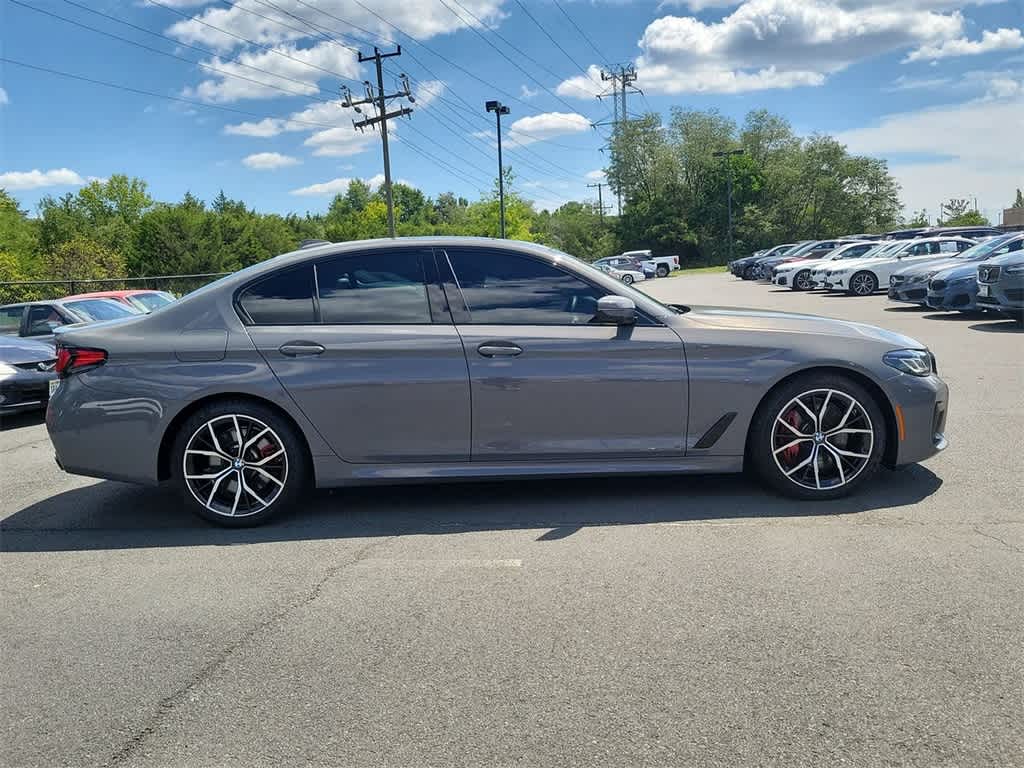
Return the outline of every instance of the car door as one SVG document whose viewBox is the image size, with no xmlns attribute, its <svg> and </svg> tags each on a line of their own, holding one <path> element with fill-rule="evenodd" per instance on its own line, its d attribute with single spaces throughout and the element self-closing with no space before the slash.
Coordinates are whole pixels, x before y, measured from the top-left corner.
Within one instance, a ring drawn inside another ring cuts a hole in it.
<svg viewBox="0 0 1024 768">
<path fill-rule="evenodd" d="M 271 275 L 242 290 L 237 301 L 253 341 L 292 398 L 341 458 L 352 463 L 468 462 L 470 435 L 469 381 L 462 343 L 444 304 L 431 248 L 394 246 L 329 257 Z"/>
<path fill-rule="evenodd" d="M 683 455 L 687 410 L 687 387 L 683 343 L 674 331 L 640 314 L 634 327 L 595 323 L 597 299 L 611 292 L 572 271 L 525 252 L 469 246 L 448 248 L 438 252 L 445 288 L 465 350 L 472 391 L 472 457 L 474 461 L 582 460 L 674 456 Z"/>
</svg>

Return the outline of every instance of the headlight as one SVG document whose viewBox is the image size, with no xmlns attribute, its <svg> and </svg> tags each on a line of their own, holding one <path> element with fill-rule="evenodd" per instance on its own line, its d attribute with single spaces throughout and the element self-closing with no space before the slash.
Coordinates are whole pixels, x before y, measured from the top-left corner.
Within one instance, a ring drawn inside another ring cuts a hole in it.
<svg viewBox="0 0 1024 768">
<path fill-rule="evenodd" d="M 904 349 L 888 352 L 883 357 L 883 362 L 891 367 L 908 374 L 916 376 L 927 376 L 934 372 L 932 353 L 925 350 Z"/>
<path fill-rule="evenodd" d="M 18 373 L 18 369 L 8 364 L 0 362 L 0 376 L 5 376 Z"/>
<path fill-rule="evenodd" d="M 1005 268 L 1005 272 L 1011 274 L 1019 274 L 1024 272 L 1024 264 L 1017 265 L 1011 266 Z"/>
</svg>

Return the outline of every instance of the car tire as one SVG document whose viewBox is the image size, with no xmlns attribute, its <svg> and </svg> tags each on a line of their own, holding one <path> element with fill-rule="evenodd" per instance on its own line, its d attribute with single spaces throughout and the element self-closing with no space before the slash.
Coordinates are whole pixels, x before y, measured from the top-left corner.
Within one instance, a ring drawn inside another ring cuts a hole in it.
<svg viewBox="0 0 1024 768">
<path fill-rule="evenodd" d="M 622 281 L 627 285 L 632 285 L 634 279 L 632 275 L 626 274 L 622 276 Z"/>
<path fill-rule="evenodd" d="M 803 500 L 826 500 L 849 495 L 870 481 L 881 463 L 888 439 L 886 421 L 879 405 L 872 394 L 852 378 L 832 373 L 809 373 L 790 380 L 770 393 L 758 407 L 748 432 L 747 449 L 748 465 L 765 484 L 784 495 Z M 824 428 L 811 418 L 812 413 L 823 424 Z"/>
<path fill-rule="evenodd" d="M 751 280 L 755 279 L 754 267 L 752 265 L 747 267 L 746 267 L 742 275 L 742 279 L 747 280 Z"/>
<path fill-rule="evenodd" d="M 663 265 L 659 265 L 656 269 L 656 277 L 661 278 L 667 277 L 669 273 L 669 269 Z"/>
<path fill-rule="evenodd" d="M 188 508 L 203 519 L 221 526 L 234 528 L 260 525 L 275 515 L 295 505 L 306 490 L 311 471 L 305 443 L 293 424 L 273 408 L 248 400 L 224 400 L 202 407 L 188 417 L 179 429 L 174 441 L 171 455 L 173 483 L 182 494 Z"/>
<path fill-rule="evenodd" d="M 870 272 L 865 271 L 858 272 L 851 276 L 847 292 L 850 295 L 865 296 L 873 295 L 878 289 L 878 281 L 875 275 Z"/>
<path fill-rule="evenodd" d="M 791 289 L 797 291 L 803 291 L 810 290 L 810 270 L 802 270 L 793 276 Z"/>
</svg>

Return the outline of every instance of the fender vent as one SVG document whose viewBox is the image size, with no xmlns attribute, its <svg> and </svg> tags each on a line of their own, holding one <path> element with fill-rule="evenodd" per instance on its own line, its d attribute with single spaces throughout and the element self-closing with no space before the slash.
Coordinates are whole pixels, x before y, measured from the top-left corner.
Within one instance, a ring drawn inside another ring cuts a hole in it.
<svg viewBox="0 0 1024 768">
<path fill-rule="evenodd" d="M 712 447 L 720 438 L 733 421 L 737 414 L 736 412 L 728 412 L 715 422 L 697 442 L 693 447 L 696 449 L 706 449 Z"/>
</svg>

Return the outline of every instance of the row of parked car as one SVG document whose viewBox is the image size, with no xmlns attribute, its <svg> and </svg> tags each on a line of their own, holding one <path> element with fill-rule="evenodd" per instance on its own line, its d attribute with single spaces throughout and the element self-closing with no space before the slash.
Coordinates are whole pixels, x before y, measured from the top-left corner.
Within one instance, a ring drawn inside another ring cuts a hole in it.
<svg viewBox="0 0 1024 768">
<path fill-rule="evenodd" d="M 57 381 L 56 369 L 57 357 L 54 344 L 54 330 L 62 326 L 82 325 L 150 312 L 174 301 L 176 297 L 164 291 L 139 289 L 135 290 L 107 291 L 73 295 L 58 299 L 13 303 L 0 306 L 0 417 L 15 412 L 45 408 L 51 392 Z"/>
<path fill-rule="evenodd" d="M 885 289 L 890 300 L 922 305 L 941 311 L 993 311 L 1024 323 L 1024 232 L 1009 232 L 987 227 L 913 229 L 911 236 L 902 236 L 904 231 L 883 236 L 857 235 L 825 240 L 784 244 L 729 263 L 731 273 L 745 280 L 755 280 L 800 291 L 820 289 L 865 297 Z"/>
</svg>

